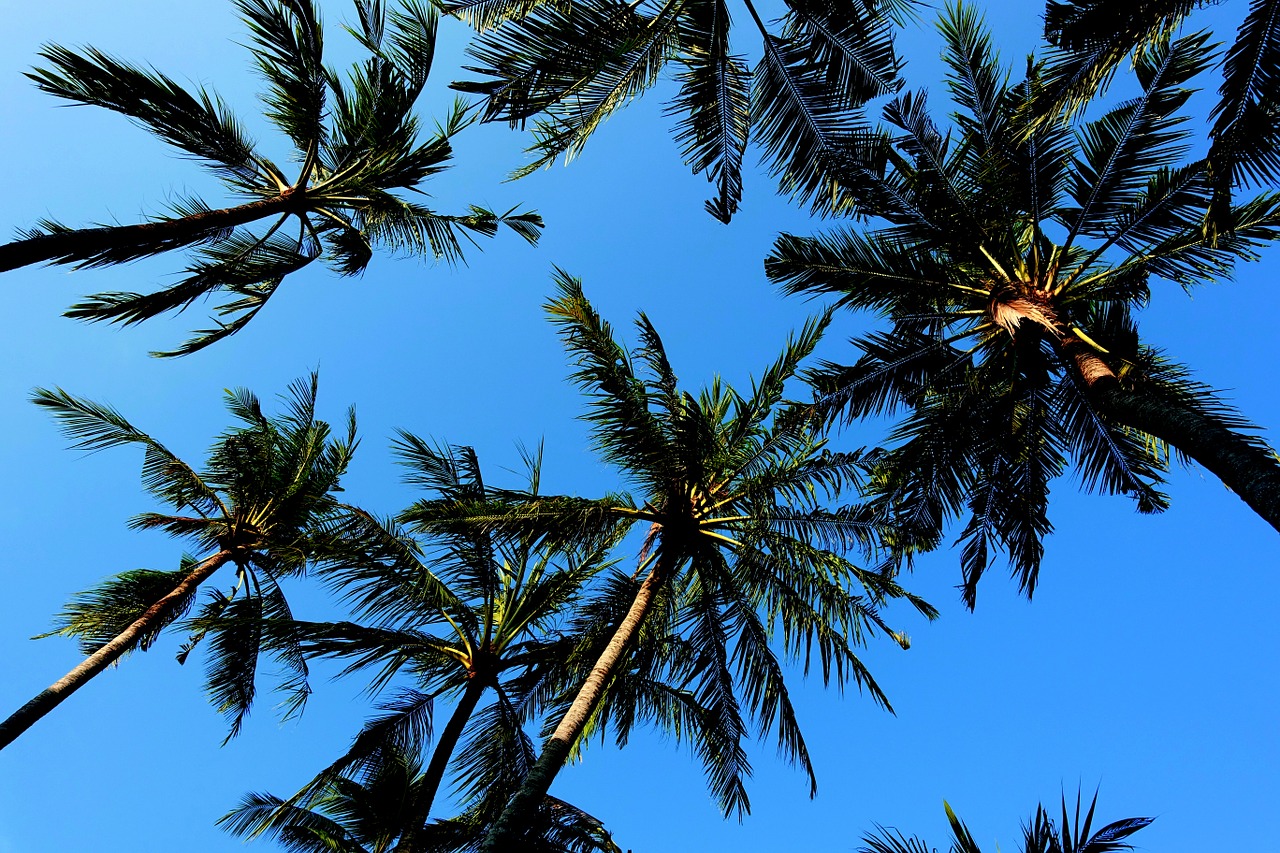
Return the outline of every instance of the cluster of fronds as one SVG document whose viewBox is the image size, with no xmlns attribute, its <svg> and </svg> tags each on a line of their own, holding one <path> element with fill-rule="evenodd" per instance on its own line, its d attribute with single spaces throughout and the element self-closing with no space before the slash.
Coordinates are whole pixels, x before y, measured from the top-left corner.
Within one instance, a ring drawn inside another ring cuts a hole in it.
<svg viewBox="0 0 1280 853">
<path fill-rule="evenodd" d="M 455 83 L 455 89 L 483 95 L 482 120 L 522 124 L 533 119 L 535 159 L 515 174 L 527 174 L 562 157 L 573 158 L 607 117 L 654 85 L 670 62 L 676 64 L 679 87 L 666 112 L 678 118 L 675 132 L 686 163 L 716 186 L 706 210 L 727 223 L 741 201 L 743 156 L 750 138 L 760 147 L 783 192 L 821 213 L 843 211 L 851 204 L 845 189 L 851 168 L 843 152 L 848 141 L 868 132 L 861 108 L 870 100 L 896 92 L 900 85 L 900 63 L 894 51 L 892 25 L 912 4 L 882 0 L 791 0 L 774 33 L 767 28 L 750 2 L 746 4 L 763 40 L 763 56 L 753 70 L 730 46 L 731 18 L 727 0 L 653 0 L 632 4 L 614 0 L 562 3 L 539 0 L 459 0 L 445 8 L 482 31 L 468 51 L 476 64 L 468 69 L 486 79 Z"/>
</svg>

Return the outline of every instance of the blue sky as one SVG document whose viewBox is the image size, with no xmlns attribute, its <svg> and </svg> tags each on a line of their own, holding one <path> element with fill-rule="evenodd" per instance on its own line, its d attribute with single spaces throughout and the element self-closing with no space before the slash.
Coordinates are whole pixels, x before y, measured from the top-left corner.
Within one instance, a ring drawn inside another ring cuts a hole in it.
<svg viewBox="0 0 1280 853">
<path fill-rule="evenodd" d="M 78 661 L 72 641 L 34 640 L 71 593 L 125 568 L 173 568 L 181 545 L 124 529 L 128 516 L 151 508 L 138 483 L 139 456 L 126 450 L 87 456 L 69 450 L 48 418 L 25 400 L 32 386 L 58 386 L 114 405 L 185 458 L 196 462 L 225 425 L 221 389 L 245 384 L 267 399 L 313 368 L 321 371 L 321 411 L 333 420 L 355 403 L 364 440 L 346 485 L 350 499 L 389 514 L 417 497 L 400 483 L 386 446 L 396 427 L 477 447 L 490 470 L 520 466 L 515 444 L 546 440 L 545 487 L 593 495 L 618 483 L 587 449 L 581 397 L 567 381 L 564 355 L 541 311 L 554 263 L 581 277 L 593 302 L 625 335 L 635 311 L 644 310 L 664 336 L 682 382 L 695 388 L 718 374 L 737 384 L 762 369 L 814 306 L 779 298 L 764 278 L 761 262 L 777 232 L 811 233 L 824 227 L 779 200 L 762 171 L 748 174 L 743 212 L 726 228 L 701 212 L 708 185 L 683 167 L 661 108 L 666 85 L 608 121 L 580 159 L 513 184 L 502 178 L 522 162 L 521 137 L 502 127 L 472 128 L 457 139 L 458 167 L 433 185 L 439 209 L 526 204 L 544 213 L 549 229 L 536 250 L 505 234 L 458 268 L 380 257 L 358 281 L 309 272 L 292 279 L 245 333 L 177 362 L 148 359 L 204 320 L 199 310 L 125 331 L 82 325 L 58 316 L 80 294 L 146 288 L 180 269 L 177 257 L 107 271 L 20 270 L 0 278 L 7 322 L 0 344 L 0 398 L 6 439 L 0 446 L 1 499 L 0 713 L 16 707 Z M 1271 838 L 1280 744 L 1273 710 L 1279 700 L 1276 535 L 1208 473 L 1187 468 L 1171 473 L 1172 510 L 1159 517 L 1138 516 L 1127 499 L 1078 495 L 1070 479 L 1057 484 L 1041 588 L 1030 604 L 995 570 L 970 615 L 957 600 L 958 554 L 948 548 L 922 559 L 907 584 L 943 610 L 933 625 L 905 611 L 892 614 L 915 640 L 909 652 L 880 642 L 864 658 L 896 706 L 893 717 L 850 690 L 842 696 L 813 682 L 795 690 L 820 779 L 817 800 L 766 743 L 753 748 L 752 815 L 742 824 L 721 820 L 687 751 L 655 735 L 636 736 L 625 751 L 595 747 L 552 791 L 601 817 L 632 850 L 851 848 L 873 824 L 896 825 L 945 847 L 944 797 L 966 818 L 980 842 L 1009 851 L 1034 802 L 1101 784 L 1101 817 L 1159 816 L 1135 841 L 1161 853 L 1258 848 Z M 99 851 L 234 850 L 242 844 L 212 825 L 247 789 L 289 793 L 342 749 L 369 708 L 358 682 L 318 682 L 304 718 L 280 725 L 265 692 L 242 737 L 220 749 L 224 725 L 202 696 L 198 661 L 179 668 L 173 638 L 101 676 L 0 755 L 0 852 L 24 853 L 93 844 Z M 58 107 L 21 77 L 42 43 L 89 44 L 216 88 L 251 119 L 256 88 L 232 6 L 220 0 L 110 4 L 48 0 L 10 16 L 0 38 L 0 149 L 9 177 L 0 200 L 0 227 L 17 229 L 49 215 L 70 223 L 136 220 L 175 193 L 212 191 L 201 171 L 114 114 Z M 1167 285 L 1142 317 L 1143 331 L 1265 427 L 1280 424 L 1272 386 L 1271 257 L 1191 296 Z M 1039 29 L 1036 4 L 989 4 L 1002 54 L 1019 65 Z M 466 29 L 446 25 L 426 117 L 445 115 Z M 937 39 L 923 26 L 902 39 L 910 85 L 938 88 Z M 863 320 L 840 316 L 819 354 L 840 359 Z M 879 436 L 871 426 L 838 436 L 840 447 L 873 444 Z M 304 591 L 294 599 L 302 613 L 326 613 L 327 604 Z M 323 3 L 332 41 L 346 4 Z M 740 26 L 734 49 L 755 54 L 758 37 Z M 1243 3 L 1217 10 L 1227 22 Z"/>
</svg>

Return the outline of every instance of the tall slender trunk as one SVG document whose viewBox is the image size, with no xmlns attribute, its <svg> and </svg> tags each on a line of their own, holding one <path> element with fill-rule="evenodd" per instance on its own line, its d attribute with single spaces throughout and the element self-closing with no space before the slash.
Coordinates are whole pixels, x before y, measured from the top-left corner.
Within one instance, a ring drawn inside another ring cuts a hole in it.
<svg viewBox="0 0 1280 853">
<path fill-rule="evenodd" d="M 1063 350 L 1072 360 L 1099 410 L 1115 421 L 1159 438 L 1197 462 L 1217 477 L 1265 521 L 1280 533 L 1280 461 L 1273 450 L 1258 438 L 1231 430 L 1215 420 L 1141 387 L 1123 388 L 1111 368 L 1081 341 L 1063 341 Z"/>
<path fill-rule="evenodd" d="M 394 853 L 413 853 L 418 836 L 430 816 L 434 800 L 461 735 L 489 683 L 474 677 L 468 684 L 437 742 L 430 761 L 421 781 L 405 830 L 394 849 Z"/>
<path fill-rule="evenodd" d="M 638 590 L 630 607 L 554 732 L 544 745 L 541 754 L 521 786 L 486 836 L 480 853 L 505 853 L 519 849 L 519 839 L 529 825 L 587 722 L 596 709 L 608 681 L 630 650 L 646 617 L 654 597 L 672 574 L 677 560 L 672 554 L 664 553 Z"/>
<path fill-rule="evenodd" d="M 140 638 L 151 626 L 167 617 L 180 602 L 189 595 L 205 580 L 233 558 L 232 552 L 223 550 L 206 559 L 193 568 L 176 587 L 153 604 L 136 620 L 110 641 L 91 654 L 64 676 L 25 704 L 0 724 L 0 749 L 4 748 L 78 689 L 136 645 Z"/>
<path fill-rule="evenodd" d="M 298 193 L 294 190 L 288 190 L 279 195 L 228 208 L 211 210 L 179 218 L 130 225 L 94 227 L 40 235 L 0 245 L 0 273 L 43 262 L 71 262 L 88 260 L 113 249 L 127 249 L 131 247 L 152 247 L 163 250 L 192 244 L 220 230 L 246 224 L 269 216 L 291 212 L 298 208 Z"/>
</svg>

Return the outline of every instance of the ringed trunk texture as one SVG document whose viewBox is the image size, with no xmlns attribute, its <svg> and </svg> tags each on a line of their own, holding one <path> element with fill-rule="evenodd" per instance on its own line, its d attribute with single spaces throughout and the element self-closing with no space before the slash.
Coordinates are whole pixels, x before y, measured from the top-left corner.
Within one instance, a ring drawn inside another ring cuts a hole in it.
<svg viewBox="0 0 1280 853">
<path fill-rule="evenodd" d="M 193 592 L 205 580 L 233 558 L 231 551 L 220 551 L 199 564 L 172 590 L 149 607 L 140 617 L 114 638 L 87 657 L 64 676 L 37 695 L 0 724 L 0 749 L 4 748 L 88 681 L 135 646 L 147 629 L 170 614 L 180 601 Z"/>
<path fill-rule="evenodd" d="M 428 766 L 422 779 L 417 797 L 412 804 L 407 826 L 394 849 L 394 853 L 413 853 L 418 835 L 425 825 L 430 815 L 434 800 L 460 737 L 488 684 L 478 679 L 471 679 L 445 727 L 440 734 Z"/>
<path fill-rule="evenodd" d="M 1115 421 L 1162 439 L 1194 460 L 1217 477 L 1273 528 L 1280 532 L 1280 460 L 1261 440 L 1229 429 L 1209 418 L 1138 388 L 1126 389 L 1121 387 L 1115 375 L 1102 359 L 1078 341 L 1064 342 L 1064 351 L 1071 356 L 1098 408 Z"/>
<path fill-rule="evenodd" d="M 553 734 L 544 745 L 541 754 L 521 786 L 485 838 L 480 853 L 510 853 L 522 849 L 520 839 L 532 820 L 588 720 L 600 702 L 606 683 L 630 650 L 655 596 L 668 579 L 676 561 L 668 555 L 663 555 L 638 590 L 632 604 Z"/>
<path fill-rule="evenodd" d="M 180 218 L 130 225 L 87 228 L 17 240 L 0 246 L 0 273 L 43 262 L 72 262 L 88 260 L 104 252 L 119 248 L 154 246 L 173 248 L 194 243 L 219 230 L 246 224 L 272 215 L 293 212 L 297 207 L 296 191 L 287 191 L 280 195 L 229 208 L 211 210 Z"/>
</svg>

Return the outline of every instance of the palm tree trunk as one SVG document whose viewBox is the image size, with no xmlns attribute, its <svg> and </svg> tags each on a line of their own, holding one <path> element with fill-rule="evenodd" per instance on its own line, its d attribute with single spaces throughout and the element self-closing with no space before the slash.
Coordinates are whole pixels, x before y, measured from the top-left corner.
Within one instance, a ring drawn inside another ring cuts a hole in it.
<svg viewBox="0 0 1280 853">
<path fill-rule="evenodd" d="M 1108 365 L 1081 342 L 1067 341 L 1062 348 L 1071 357 L 1093 400 L 1100 410 L 1116 422 L 1159 438 L 1197 462 L 1217 477 L 1273 528 L 1280 532 L 1280 459 L 1261 439 L 1231 430 L 1214 419 L 1140 387 L 1124 388 Z"/>
<path fill-rule="evenodd" d="M 185 217 L 128 225 L 77 229 L 31 237 L 0 245 L 0 273 L 43 262 L 71 262 L 88 260 L 113 249 L 128 249 L 132 247 L 154 247 L 159 251 L 189 245 L 221 230 L 245 224 L 276 214 L 284 214 L 297 209 L 297 191 L 287 190 L 279 195 L 233 207 L 206 211 Z"/>
<path fill-rule="evenodd" d="M 232 558 L 232 552 L 223 550 L 201 562 L 172 590 L 153 604 L 136 620 L 114 638 L 87 657 L 63 677 L 29 701 L 0 724 L 0 749 L 4 748 L 78 689 L 136 645 L 139 639 L 152 625 L 168 616 L 181 601 L 194 592 L 198 586 Z"/>
<path fill-rule="evenodd" d="M 428 766 L 421 780 L 406 827 L 394 849 L 394 853 L 413 853 L 417 837 L 429 818 L 434 800 L 461 735 L 488 684 L 478 678 L 473 678 L 468 684 L 437 742 Z"/>
<path fill-rule="evenodd" d="M 640 587 L 630 607 L 554 732 L 545 744 L 539 758 L 522 784 L 486 837 L 479 853 L 506 853 L 519 849 L 519 837 L 530 824 L 552 783 L 600 701 L 606 684 L 633 645 L 655 596 L 667 580 L 676 563 L 674 556 L 665 552 Z"/>
</svg>

